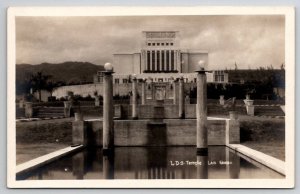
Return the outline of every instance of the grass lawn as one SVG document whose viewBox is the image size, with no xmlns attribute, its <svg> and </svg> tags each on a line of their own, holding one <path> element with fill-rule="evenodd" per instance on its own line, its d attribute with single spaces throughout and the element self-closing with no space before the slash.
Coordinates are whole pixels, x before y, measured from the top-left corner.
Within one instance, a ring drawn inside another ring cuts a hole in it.
<svg viewBox="0 0 300 194">
<path fill-rule="evenodd" d="M 245 116 L 240 118 L 241 123 L 240 124 L 241 144 L 242 144 L 251 148 L 269 155 L 279 159 L 285 161 L 285 120 L 283 119 L 270 118 L 256 117 L 249 117 Z"/>
</svg>

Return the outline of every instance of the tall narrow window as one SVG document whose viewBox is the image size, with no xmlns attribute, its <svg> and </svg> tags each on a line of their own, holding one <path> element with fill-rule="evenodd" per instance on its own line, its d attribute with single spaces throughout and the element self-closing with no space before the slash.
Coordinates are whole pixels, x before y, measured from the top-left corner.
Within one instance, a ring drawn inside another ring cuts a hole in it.
<svg viewBox="0 0 300 194">
<path fill-rule="evenodd" d="M 169 52 L 167 49 L 166 54 L 166 71 L 169 71 Z"/>
<path fill-rule="evenodd" d="M 171 71 L 174 71 L 174 52 L 172 49 L 171 54 Z"/>
<path fill-rule="evenodd" d="M 156 70 L 155 69 L 155 51 L 151 51 L 152 53 L 152 71 Z"/>
<path fill-rule="evenodd" d="M 147 51 L 147 71 L 151 70 L 150 69 L 150 51 Z"/>
<path fill-rule="evenodd" d="M 160 71 L 160 51 L 158 51 L 156 52 L 157 58 L 157 71 Z"/>
<path fill-rule="evenodd" d="M 165 60 L 164 62 L 165 58 L 164 54 L 165 56 L 165 51 L 164 50 L 160 51 L 162 52 L 162 66 L 161 70 L 164 71 L 165 70 L 164 65 L 165 67 Z"/>
</svg>

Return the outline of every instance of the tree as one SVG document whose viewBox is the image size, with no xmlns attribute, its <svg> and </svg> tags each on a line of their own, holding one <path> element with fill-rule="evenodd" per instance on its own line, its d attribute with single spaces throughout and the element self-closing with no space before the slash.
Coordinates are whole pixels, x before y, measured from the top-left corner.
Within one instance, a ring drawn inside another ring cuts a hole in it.
<svg viewBox="0 0 300 194">
<path fill-rule="evenodd" d="M 42 72 L 38 72 L 35 74 L 31 75 L 30 81 L 32 89 L 35 91 L 38 91 L 39 97 L 39 102 L 41 102 L 41 90 L 46 89 L 47 89 L 48 84 L 48 80 L 53 76 L 49 75 L 43 75 L 43 73 Z"/>
</svg>

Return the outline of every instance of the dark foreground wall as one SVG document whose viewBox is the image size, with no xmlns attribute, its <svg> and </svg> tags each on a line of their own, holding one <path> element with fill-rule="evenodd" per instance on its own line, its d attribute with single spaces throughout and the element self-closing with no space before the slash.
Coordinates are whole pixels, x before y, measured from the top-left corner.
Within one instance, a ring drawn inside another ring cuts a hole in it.
<svg viewBox="0 0 300 194">
<path fill-rule="evenodd" d="M 167 119 L 160 123 L 159 123 L 148 120 L 119 120 L 114 122 L 114 140 L 115 146 L 185 146 L 196 145 L 196 119 L 190 119 L 183 120 L 177 119 Z M 82 143 L 82 141 L 89 145 L 102 146 L 102 121 L 75 121 L 73 124 L 73 139 L 73 143 Z M 226 133 L 226 119 L 219 120 L 208 120 L 208 145 L 225 145 Z"/>
</svg>

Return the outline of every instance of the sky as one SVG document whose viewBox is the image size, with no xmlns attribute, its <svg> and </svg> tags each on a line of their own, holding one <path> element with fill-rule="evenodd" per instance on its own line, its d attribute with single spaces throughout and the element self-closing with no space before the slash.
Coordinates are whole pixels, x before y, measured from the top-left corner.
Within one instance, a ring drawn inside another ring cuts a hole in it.
<svg viewBox="0 0 300 194">
<path fill-rule="evenodd" d="M 253 69 L 272 65 L 275 68 L 279 68 L 284 61 L 285 57 L 285 20 L 284 16 L 279 15 L 249 16 L 243 16 L 124 16 L 118 16 L 62 17 L 27 17 L 16 17 L 16 64 L 22 64 L 59 63 L 67 61 L 78 61 L 94 63 L 98 65 L 102 65 L 107 62 L 113 62 L 113 53 L 124 52 L 135 52 L 140 50 L 142 38 L 142 31 L 153 30 L 163 31 L 164 30 L 170 30 L 179 31 L 181 39 L 180 44 L 181 48 L 186 49 L 205 50 L 209 52 L 209 56 L 208 69 L 226 69 L 234 68 L 236 63 L 239 69 Z"/>
</svg>

